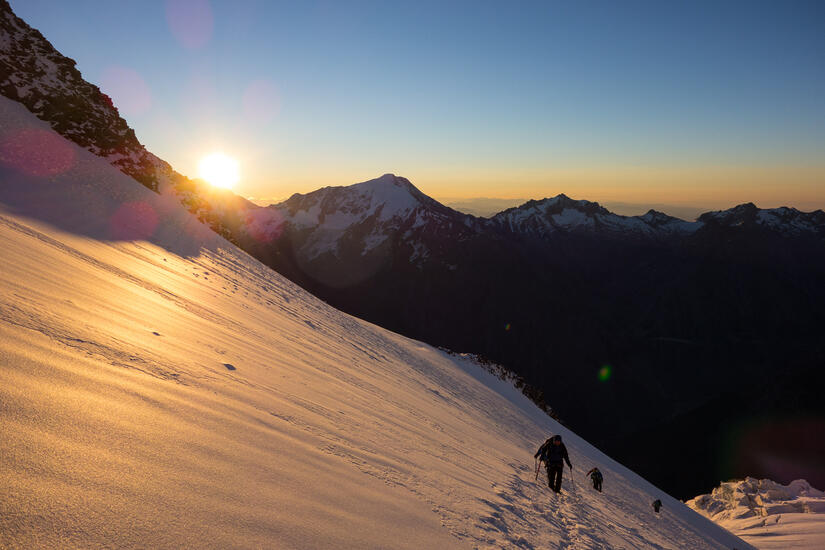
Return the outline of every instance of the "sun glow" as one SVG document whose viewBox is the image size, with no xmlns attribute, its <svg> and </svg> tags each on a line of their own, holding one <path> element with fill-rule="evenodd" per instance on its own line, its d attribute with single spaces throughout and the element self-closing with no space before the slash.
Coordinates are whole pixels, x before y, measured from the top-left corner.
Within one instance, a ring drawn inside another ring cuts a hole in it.
<svg viewBox="0 0 825 550">
<path fill-rule="evenodd" d="M 237 160 L 222 153 L 215 152 L 203 157 L 199 163 L 199 177 L 216 187 L 227 189 L 231 189 L 240 179 L 239 165 Z"/>
</svg>

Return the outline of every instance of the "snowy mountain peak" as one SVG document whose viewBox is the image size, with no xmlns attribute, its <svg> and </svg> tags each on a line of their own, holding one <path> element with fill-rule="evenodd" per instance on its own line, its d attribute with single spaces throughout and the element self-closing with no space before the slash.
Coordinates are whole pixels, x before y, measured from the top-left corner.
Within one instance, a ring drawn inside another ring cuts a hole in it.
<svg viewBox="0 0 825 550">
<path fill-rule="evenodd" d="M 343 186 L 355 190 L 373 192 L 380 192 L 385 189 L 400 189 L 408 191 L 413 190 L 417 190 L 408 179 L 396 175 L 391 173 L 387 173 L 377 178 L 361 182 L 348 186 Z"/>
<path fill-rule="evenodd" d="M 597 202 L 585 200 L 575 200 L 562 193 L 552 197 L 536 201 L 529 201 L 519 208 L 538 208 L 546 213 L 553 212 L 557 212 L 568 208 L 578 210 L 584 212 L 602 212 L 607 213 L 608 211 Z"/>
<path fill-rule="evenodd" d="M 376 208 L 382 206 L 382 218 L 386 219 L 390 217 L 412 209 L 422 204 L 426 196 L 411 183 L 408 179 L 388 173 L 378 178 L 349 186 L 350 190 L 370 199 L 371 205 Z"/>
<path fill-rule="evenodd" d="M 335 186 L 325 187 L 306 194 L 295 194 L 283 203 L 272 205 L 268 208 L 288 213 L 287 217 L 300 226 L 322 225 L 328 222 L 327 218 L 338 216 L 332 223 L 335 227 L 342 228 L 372 217 L 385 221 L 407 214 L 419 207 L 438 205 L 436 201 L 430 199 L 414 186 L 408 179 L 389 173 L 374 179 L 347 186 Z"/>
<path fill-rule="evenodd" d="M 788 236 L 807 234 L 825 236 L 825 212 L 818 210 L 810 212 L 803 212 L 791 207 L 782 207 L 770 209 L 761 209 L 752 203 L 744 203 L 727 210 L 708 212 L 699 217 L 699 222 L 729 227 L 757 227 L 770 230 Z"/>
<path fill-rule="evenodd" d="M 532 200 L 518 207 L 505 210 L 490 219 L 493 224 L 513 232 L 531 235 L 545 236 L 558 232 L 576 232 L 655 237 L 664 237 L 676 234 L 688 234 L 697 230 L 702 225 L 677 219 L 652 210 L 642 216 L 631 217 L 614 214 L 596 202 L 572 199 L 562 193 L 554 197 L 538 201 Z"/>
<path fill-rule="evenodd" d="M 452 210 L 424 194 L 406 178 L 387 173 L 377 178 L 347 186 L 325 187 L 306 194 L 296 194 L 282 203 L 269 206 L 266 210 L 269 220 L 263 222 L 272 233 L 291 235 L 302 258 L 309 262 L 330 252 L 337 257 L 346 256 L 348 250 L 358 258 L 384 245 L 388 245 L 402 238 L 406 240 L 414 257 L 425 257 L 428 253 L 426 246 L 413 238 L 413 234 L 428 231 L 433 233 L 454 228 L 464 228 L 470 225 L 472 217 Z"/>
<path fill-rule="evenodd" d="M 650 208 L 650 210 L 640 217 L 643 219 L 653 221 L 663 221 L 672 219 L 672 217 L 662 212 Z"/>
<path fill-rule="evenodd" d="M 682 226 L 682 224 L 692 224 L 684 227 L 692 227 L 696 225 L 681 219 L 677 218 L 656 210 L 651 209 L 643 215 L 637 217 L 651 226 L 656 228 Z"/>
<path fill-rule="evenodd" d="M 380 177 L 354 184 L 353 187 L 358 186 L 363 186 L 368 187 L 379 186 L 412 187 L 411 182 L 405 178 L 397 176 L 392 173 L 385 173 Z"/>
<path fill-rule="evenodd" d="M 748 221 L 753 221 L 756 215 L 759 210 L 754 203 L 748 202 L 736 206 L 726 210 L 706 212 L 698 218 L 702 221 L 716 221 L 724 223 L 727 225 L 734 225 Z"/>
</svg>

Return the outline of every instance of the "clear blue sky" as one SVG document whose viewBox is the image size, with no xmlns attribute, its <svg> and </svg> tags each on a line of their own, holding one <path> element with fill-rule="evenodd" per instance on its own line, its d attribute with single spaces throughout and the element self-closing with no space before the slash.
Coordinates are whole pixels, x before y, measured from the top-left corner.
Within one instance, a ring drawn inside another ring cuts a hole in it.
<svg viewBox="0 0 825 550">
<path fill-rule="evenodd" d="M 808 208 L 825 206 L 825 1 L 603 2 L 406 2 L 148 1 L 78 1 L 10 0 L 15 12 L 40 31 L 64 54 L 75 59 L 86 78 L 108 91 L 146 147 L 188 175 L 195 175 L 198 159 L 215 149 L 238 157 L 244 176 L 236 191 L 247 196 L 280 197 L 330 184 L 346 184 L 391 172 L 408 176 L 427 193 L 439 197 L 538 197 L 563 192 L 587 199 L 709 204 L 722 207 L 751 199 L 767 207 L 779 202 Z"/>
</svg>

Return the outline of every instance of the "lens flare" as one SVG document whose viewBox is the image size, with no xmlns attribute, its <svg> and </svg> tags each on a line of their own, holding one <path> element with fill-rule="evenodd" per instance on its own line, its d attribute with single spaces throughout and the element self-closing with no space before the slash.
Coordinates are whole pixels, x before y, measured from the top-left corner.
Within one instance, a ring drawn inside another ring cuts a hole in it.
<svg viewBox="0 0 825 550">
<path fill-rule="evenodd" d="M 53 131 L 34 128 L 25 128 L 19 131 L 15 131 L 5 136 L 0 136 L 0 164 L 6 165 L 20 172 L 37 177 L 50 177 L 67 171 L 75 165 L 75 152 L 71 144 Z"/>
<path fill-rule="evenodd" d="M 214 26 L 214 16 L 208 0 L 166 0 L 166 16 L 169 27 L 174 37 L 187 49 L 198 49 L 204 47 L 210 40 L 213 34 Z"/>
<path fill-rule="evenodd" d="M 599 369 L 598 373 L 598 377 L 599 381 L 604 382 L 608 381 L 610 378 L 612 373 L 612 369 L 611 365 L 605 364 Z"/>
<path fill-rule="evenodd" d="M 152 205 L 144 201 L 123 203 L 110 218 L 110 237 L 116 240 L 145 240 L 153 235 L 158 224 L 158 216 Z"/>
<path fill-rule="evenodd" d="M 227 189 L 231 189 L 240 179 L 239 163 L 236 160 L 222 153 L 212 153 L 201 160 L 199 164 L 199 177 L 216 187 Z"/>
</svg>

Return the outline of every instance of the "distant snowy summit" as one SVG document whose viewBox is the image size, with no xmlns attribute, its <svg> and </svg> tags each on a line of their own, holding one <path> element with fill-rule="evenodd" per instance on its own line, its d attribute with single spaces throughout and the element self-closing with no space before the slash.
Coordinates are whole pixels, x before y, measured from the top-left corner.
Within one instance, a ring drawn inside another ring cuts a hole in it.
<svg viewBox="0 0 825 550">
<path fill-rule="evenodd" d="M 812 488 L 806 480 L 796 480 L 786 485 L 765 479 L 749 478 L 723 483 L 709 494 L 699 496 L 687 502 L 688 506 L 760 549 L 802 549 L 825 548 L 825 492 Z"/>
<path fill-rule="evenodd" d="M 401 240 L 411 244 L 410 254 L 414 257 L 428 255 L 427 235 L 449 236 L 459 239 L 467 233 L 480 228 L 474 218 L 445 206 L 424 194 L 407 179 L 393 174 L 385 174 L 378 178 L 348 186 L 325 187 L 306 194 L 295 194 L 284 202 L 270 206 L 254 214 L 256 222 L 265 226 L 265 239 L 287 238 L 292 241 L 292 248 L 308 261 L 327 253 L 340 257 L 348 252 L 356 256 L 365 256 L 378 247 L 396 246 Z"/>
<path fill-rule="evenodd" d="M 585 200 L 573 200 L 562 193 L 554 197 L 541 200 L 531 200 L 518 207 L 508 209 L 492 217 L 490 221 L 493 225 L 518 233 L 546 236 L 559 232 L 578 232 L 654 236 L 686 235 L 694 232 L 703 225 L 698 222 L 689 222 L 652 210 L 641 216 L 623 216 L 611 212 L 597 203 Z"/>
<path fill-rule="evenodd" d="M 642 216 L 623 216 L 611 212 L 596 202 L 572 199 L 561 193 L 554 197 L 529 201 L 518 207 L 508 209 L 493 216 L 490 220 L 493 224 L 517 233 L 547 236 L 557 233 L 583 233 L 664 238 L 675 236 L 687 236 L 709 226 L 722 226 L 730 228 L 758 228 L 789 237 L 803 235 L 825 237 L 825 212 L 818 210 L 808 213 L 787 207 L 768 209 L 759 209 L 752 203 L 742 204 L 726 210 L 703 213 L 696 221 L 686 221 L 652 209 Z"/>
<path fill-rule="evenodd" d="M 794 208 L 784 207 L 769 209 L 760 209 L 752 203 L 746 203 L 727 210 L 708 212 L 701 215 L 698 219 L 698 223 L 709 224 L 717 224 L 729 227 L 738 227 L 742 228 L 757 227 L 780 233 L 786 236 L 811 235 L 825 238 L 825 213 L 821 209 L 811 212 L 802 212 Z"/>
<path fill-rule="evenodd" d="M 441 204 L 424 194 L 407 179 L 388 173 L 377 178 L 348 186 L 325 187 L 306 194 L 295 194 L 286 201 L 269 207 L 272 210 L 280 212 L 286 220 L 301 228 L 315 226 L 331 229 L 344 229 L 368 220 L 382 223 L 410 219 L 415 228 L 433 222 L 447 222 L 461 220 L 466 216 Z"/>
</svg>

